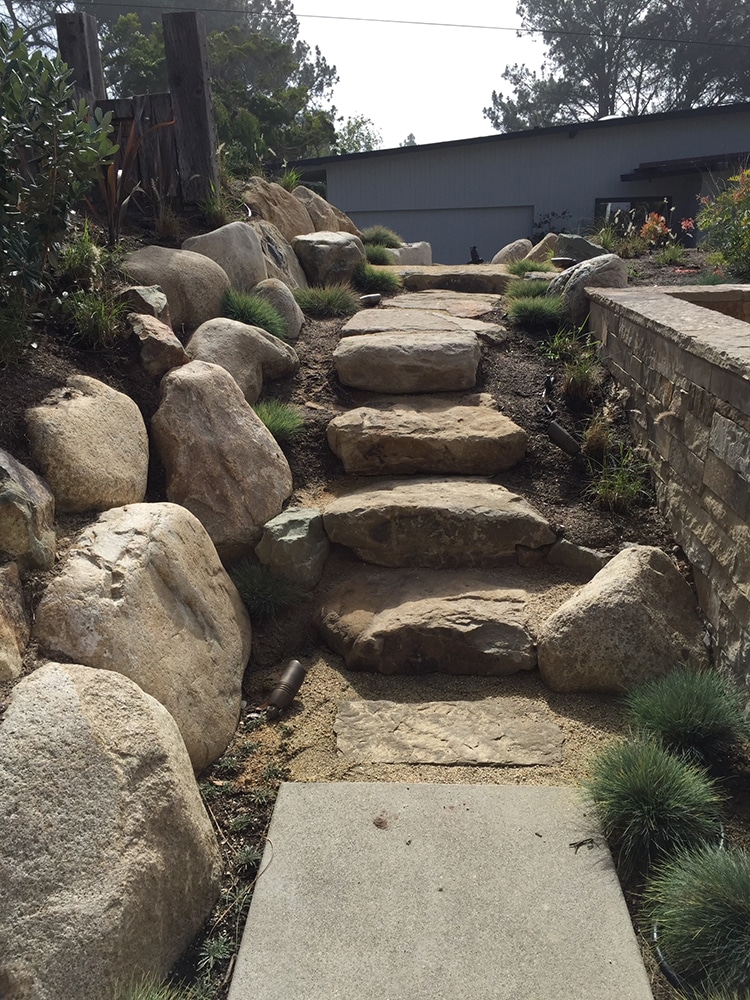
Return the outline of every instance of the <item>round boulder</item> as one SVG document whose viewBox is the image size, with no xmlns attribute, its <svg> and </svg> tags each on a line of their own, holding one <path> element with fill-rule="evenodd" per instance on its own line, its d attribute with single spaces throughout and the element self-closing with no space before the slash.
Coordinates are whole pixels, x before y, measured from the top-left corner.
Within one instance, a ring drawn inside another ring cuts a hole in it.
<svg viewBox="0 0 750 1000">
<path fill-rule="evenodd" d="M 334 284 L 346 284 L 351 280 L 357 267 L 366 260 L 364 246 L 360 238 L 349 233 L 333 232 L 319 232 L 296 237 L 293 241 L 292 246 L 304 270 L 309 283 L 313 285 L 322 286 Z"/>
<path fill-rule="evenodd" d="M 259 237 L 254 228 L 245 222 L 235 221 L 209 233 L 189 238 L 183 242 L 182 249 L 205 255 L 220 265 L 227 275 L 233 288 L 242 291 L 248 291 L 267 277 L 267 269 Z"/>
<path fill-rule="evenodd" d="M 522 259 L 531 251 L 533 245 L 531 241 L 527 239 L 518 239 L 505 246 L 495 254 L 491 261 L 492 264 L 502 264 L 506 265 Z"/>
<path fill-rule="evenodd" d="M 258 283 L 253 290 L 253 294 L 269 302 L 281 315 L 287 325 L 287 340 L 297 340 L 304 323 L 304 314 L 295 299 L 293 294 L 287 285 L 278 278 L 269 278 Z"/>
<path fill-rule="evenodd" d="M 547 295 L 561 295 L 565 306 L 573 322 L 578 325 L 585 322 L 589 312 L 589 301 L 585 291 L 586 287 L 623 288 L 627 286 L 628 275 L 626 262 L 615 254 L 605 254 L 582 262 L 556 276 L 550 283 L 547 290 Z"/>
</svg>

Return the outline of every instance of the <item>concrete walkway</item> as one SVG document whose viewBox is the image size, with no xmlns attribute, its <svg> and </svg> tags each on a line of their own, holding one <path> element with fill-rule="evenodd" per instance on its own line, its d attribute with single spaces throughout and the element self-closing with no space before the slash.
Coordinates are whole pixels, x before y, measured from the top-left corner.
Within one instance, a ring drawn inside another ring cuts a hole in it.
<svg viewBox="0 0 750 1000">
<path fill-rule="evenodd" d="M 367 783 L 283 784 L 280 793 L 228 1000 L 651 1000 L 652 994 L 606 844 L 593 828 L 576 788 L 558 787 Z"/>
</svg>

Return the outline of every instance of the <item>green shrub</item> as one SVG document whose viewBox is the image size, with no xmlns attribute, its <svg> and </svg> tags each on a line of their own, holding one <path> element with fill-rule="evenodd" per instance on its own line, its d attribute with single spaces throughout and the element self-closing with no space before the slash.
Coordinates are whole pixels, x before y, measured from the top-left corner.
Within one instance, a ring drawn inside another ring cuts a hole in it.
<svg viewBox="0 0 750 1000">
<path fill-rule="evenodd" d="M 379 245 L 387 248 L 396 249 L 403 246 L 404 242 L 402 238 L 392 230 L 382 225 L 374 225 L 369 227 L 361 232 L 361 239 L 365 245 L 372 244 Z"/>
<path fill-rule="evenodd" d="M 111 348 L 124 333 L 123 324 L 127 310 L 124 304 L 116 300 L 110 292 L 77 290 L 69 294 L 63 301 L 63 312 L 65 324 L 70 332 L 71 338 L 88 348 Z"/>
<path fill-rule="evenodd" d="M 702 198 L 702 206 L 695 219 L 704 237 L 704 244 L 707 249 L 721 252 L 731 273 L 739 277 L 750 277 L 750 169 L 744 169 L 732 177 L 715 196 Z"/>
<path fill-rule="evenodd" d="M 707 269 L 698 273 L 693 283 L 700 285 L 716 285 L 726 283 L 727 280 L 725 275 L 718 271 Z"/>
<path fill-rule="evenodd" d="M 352 281 L 355 288 L 363 294 L 376 293 L 387 295 L 396 294 L 403 286 L 401 278 L 395 273 L 391 271 L 378 270 L 375 266 L 365 263 L 360 263 L 354 273 Z"/>
<path fill-rule="evenodd" d="M 545 296 L 550 283 L 543 279 L 535 280 L 527 280 L 516 278 L 509 283 L 504 294 L 507 299 L 533 298 Z"/>
<path fill-rule="evenodd" d="M 517 261 L 512 262 L 507 265 L 507 271 L 514 276 L 521 277 L 530 272 L 555 272 L 556 268 L 548 261 L 536 262 L 522 259 Z"/>
<path fill-rule="evenodd" d="M 686 252 L 685 247 L 678 243 L 670 243 L 654 255 L 654 260 L 661 265 L 677 265 L 684 264 L 686 259 Z"/>
<path fill-rule="evenodd" d="M 82 232 L 69 240 L 62 248 L 59 253 L 55 269 L 58 278 L 85 290 L 91 290 L 101 279 L 104 269 L 104 259 L 102 250 L 91 236 L 88 225 L 88 220 L 86 220 Z"/>
<path fill-rule="evenodd" d="M 259 418 L 277 441 L 285 441 L 295 436 L 304 427 L 304 422 L 297 409 L 276 399 L 270 399 L 255 403 L 253 408 Z"/>
<path fill-rule="evenodd" d="M 716 846 L 706 845 L 678 855 L 666 864 L 648 883 L 645 895 L 646 911 L 658 929 L 659 947 L 669 965 L 690 985 L 696 984 L 704 990 L 717 990 L 720 997 L 736 990 L 739 996 L 746 997 L 750 976 L 750 855 L 737 848 L 722 850 Z"/>
<path fill-rule="evenodd" d="M 635 726 L 661 743 L 666 749 L 718 774 L 727 773 L 743 756 L 750 733 L 750 718 L 745 710 L 743 696 L 737 685 L 727 676 L 714 670 L 702 671 L 681 667 L 664 677 L 651 681 L 632 690 L 626 700 L 628 715 Z"/>
<path fill-rule="evenodd" d="M 601 467 L 593 466 L 594 480 L 586 492 L 600 508 L 628 515 L 636 506 L 650 502 L 653 494 L 650 487 L 648 463 L 630 448 L 621 444 L 618 450 L 609 454 Z"/>
<path fill-rule="evenodd" d="M 718 841 L 721 829 L 719 813 L 723 797 L 702 770 L 676 758 L 658 745 L 642 738 L 607 746 L 592 762 L 590 776 L 584 786 L 593 804 L 617 866 L 625 879 L 643 876 L 655 862 L 663 862 L 679 850 L 698 846 L 708 841 Z"/>
<path fill-rule="evenodd" d="M 393 265 L 395 262 L 395 257 L 387 248 L 379 244 L 366 244 L 365 247 L 367 263 L 377 265 Z"/>
<path fill-rule="evenodd" d="M 590 406 L 596 394 L 601 388 L 604 377 L 604 372 L 594 353 L 590 351 L 585 350 L 565 363 L 563 374 L 561 388 L 570 406 L 575 409 L 584 409 Z"/>
<path fill-rule="evenodd" d="M 321 287 L 300 288 L 293 290 L 293 296 L 305 315 L 314 318 L 327 318 L 352 316 L 359 308 L 359 303 L 357 298 L 350 287 L 346 285 L 339 284 Z"/>
<path fill-rule="evenodd" d="M 508 304 L 508 316 L 511 321 L 522 330 L 529 332 L 547 332 L 558 329 L 565 321 L 567 315 L 561 296 L 546 296 L 544 297 L 519 299 L 513 300 Z"/>
<path fill-rule="evenodd" d="M 229 289 L 225 294 L 223 300 L 223 315 L 227 317 L 249 325 L 259 327 L 281 339 L 285 339 L 287 332 L 287 325 L 280 313 L 266 300 L 254 295 Z"/>
<path fill-rule="evenodd" d="M 252 619 L 266 620 L 273 618 L 284 608 L 300 604 L 306 595 L 302 587 L 277 575 L 269 568 L 246 557 L 231 570 L 230 575 Z"/>
</svg>

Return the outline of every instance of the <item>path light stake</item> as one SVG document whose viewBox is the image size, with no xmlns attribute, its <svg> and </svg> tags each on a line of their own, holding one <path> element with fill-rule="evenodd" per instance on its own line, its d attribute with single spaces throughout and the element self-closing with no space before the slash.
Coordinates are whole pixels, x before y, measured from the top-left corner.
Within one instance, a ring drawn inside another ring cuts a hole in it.
<svg viewBox="0 0 750 1000">
<path fill-rule="evenodd" d="M 281 712 L 291 704 L 305 678 L 307 670 L 298 660 L 292 659 L 283 672 L 277 685 L 270 696 L 266 716 L 269 721 L 274 721 L 280 716 Z"/>
</svg>

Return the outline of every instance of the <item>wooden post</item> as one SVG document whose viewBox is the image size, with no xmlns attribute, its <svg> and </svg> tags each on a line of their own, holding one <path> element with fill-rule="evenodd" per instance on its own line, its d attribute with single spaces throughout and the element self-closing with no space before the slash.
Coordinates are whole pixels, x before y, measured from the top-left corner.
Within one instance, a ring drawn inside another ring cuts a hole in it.
<svg viewBox="0 0 750 1000">
<path fill-rule="evenodd" d="M 98 40 L 98 28 L 96 18 L 92 15 L 81 12 L 56 13 L 56 26 L 60 56 L 72 70 L 72 79 L 74 84 L 76 100 L 84 99 L 91 107 L 95 101 L 107 99 Z"/>
<path fill-rule="evenodd" d="M 190 203 L 198 203 L 219 195 L 219 179 L 216 136 L 210 87 L 204 18 L 198 11 L 164 13 L 162 17 L 167 68 L 175 125 L 178 164 L 183 201 Z"/>
<path fill-rule="evenodd" d="M 175 197 L 179 194 L 179 180 L 174 125 L 154 131 L 144 137 L 138 155 L 141 184 L 147 191 L 149 198 L 163 200 Z M 143 95 L 133 97 L 133 109 L 134 121 L 140 135 L 144 135 L 151 128 L 160 123 L 171 122 L 174 118 L 170 93 Z"/>
</svg>

